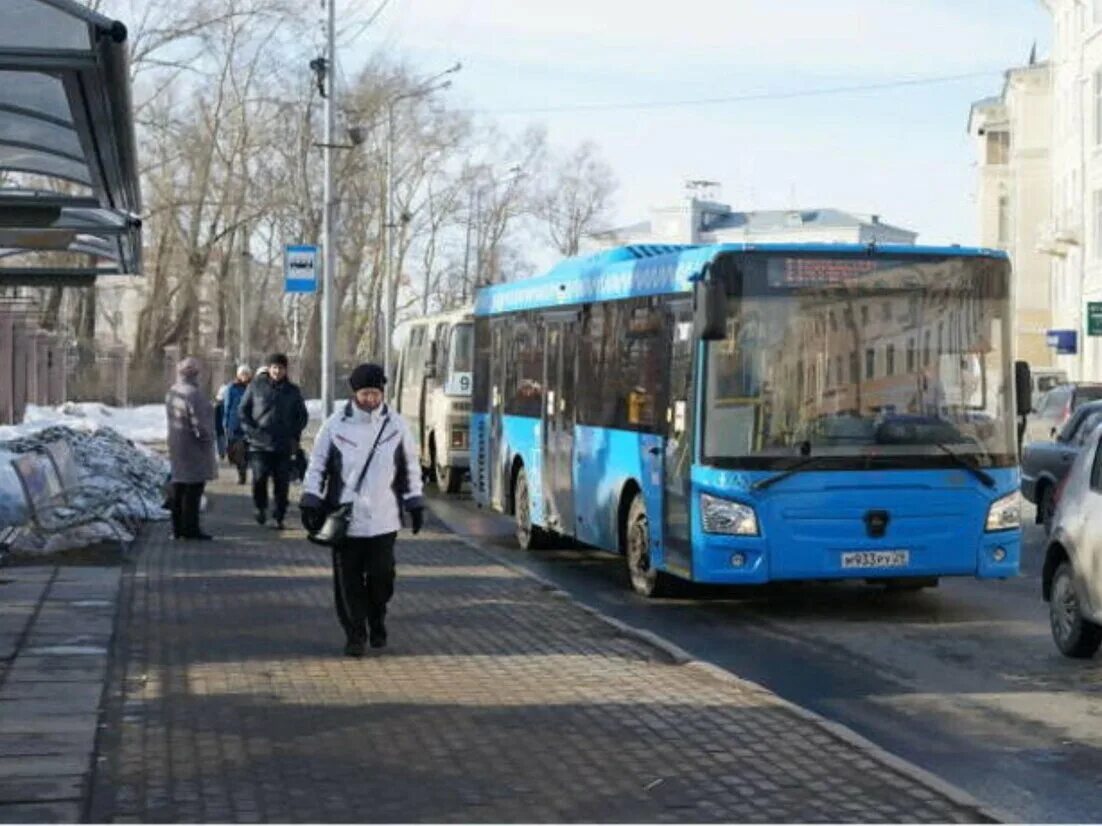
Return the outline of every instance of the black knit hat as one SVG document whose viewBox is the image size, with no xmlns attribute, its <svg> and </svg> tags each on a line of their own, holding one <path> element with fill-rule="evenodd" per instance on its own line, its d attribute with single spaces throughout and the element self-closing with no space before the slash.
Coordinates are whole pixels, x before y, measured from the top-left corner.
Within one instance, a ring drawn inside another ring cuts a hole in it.
<svg viewBox="0 0 1102 826">
<path fill-rule="evenodd" d="M 358 365 L 352 372 L 349 379 L 353 392 L 367 388 L 383 390 L 386 384 L 387 380 L 382 367 L 376 364 L 367 363 Z"/>
<path fill-rule="evenodd" d="M 289 364 L 288 357 L 282 353 L 272 353 L 266 362 L 267 365 L 279 365 L 286 369 Z"/>
</svg>

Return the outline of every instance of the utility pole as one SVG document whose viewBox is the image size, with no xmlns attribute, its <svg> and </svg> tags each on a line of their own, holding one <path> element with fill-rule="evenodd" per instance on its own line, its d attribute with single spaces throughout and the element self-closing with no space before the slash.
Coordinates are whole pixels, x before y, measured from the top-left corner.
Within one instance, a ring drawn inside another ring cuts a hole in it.
<svg viewBox="0 0 1102 826">
<path fill-rule="evenodd" d="M 251 346 L 250 342 L 247 307 L 248 303 L 247 299 L 249 286 L 251 282 L 251 264 L 252 258 L 249 246 L 249 228 L 246 223 L 242 228 L 242 244 L 239 274 L 239 357 L 238 364 L 245 364 L 249 362 Z"/>
<path fill-rule="evenodd" d="M 323 218 L 324 262 L 322 271 L 321 344 L 321 392 L 324 416 L 333 412 L 335 389 L 335 367 L 334 360 L 335 314 L 334 291 L 336 260 L 336 242 L 337 204 L 333 176 L 333 155 L 336 120 L 336 73 L 335 0 L 326 0 L 328 14 L 326 60 L 324 155 L 324 214 Z"/>
</svg>

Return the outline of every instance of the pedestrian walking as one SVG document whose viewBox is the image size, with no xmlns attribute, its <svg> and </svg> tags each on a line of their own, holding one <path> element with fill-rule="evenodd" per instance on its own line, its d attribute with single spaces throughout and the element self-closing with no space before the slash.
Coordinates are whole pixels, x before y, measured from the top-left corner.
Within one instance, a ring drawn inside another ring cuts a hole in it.
<svg viewBox="0 0 1102 826">
<path fill-rule="evenodd" d="M 225 401 L 226 386 L 220 386 L 215 396 L 213 409 L 214 415 L 216 447 L 219 459 L 225 459 L 227 454 L 227 443 L 224 425 Z"/>
<path fill-rule="evenodd" d="M 300 389 L 288 379 L 288 359 L 283 353 L 276 353 L 269 357 L 267 375 L 255 378 L 244 391 L 239 408 L 239 420 L 248 444 L 248 453 L 253 479 L 253 495 L 257 524 L 264 525 L 267 519 L 269 500 L 269 480 L 271 480 L 273 507 L 272 513 L 277 529 L 283 529 L 288 500 L 292 455 L 308 422 L 307 409 Z"/>
<path fill-rule="evenodd" d="M 361 364 L 349 376 L 353 396 L 322 425 L 311 452 L 300 508 L 304 528 L 312 534 L 320 530 L 329 512 L 346 503 L 352 508 L 346 536 L 332 548 L 336 611 L 346 637 L 345 656 L 363 656 L 367 640 L 374 649 L 387 644 L 386 609 L 394 591 L 395 573 L 394 548 L 403 510 L 410 514 L 412 533 L 419 533 L 423 523 L 422 485 L 416 442 L 404 419 L 384 403 L 386 378 L 380 365 Z"/>
<path fill-rule="evenodd" d="M 237 367 L 234 381 L 225 386 L 224 391 L 225 398 L 223 420 L 222 424 L 227 443 L 226 454 L 230 462 L 237 470 L 239 486 L 247 483 L 248 455 L 248 447 L 240 416 L 240 404 L 253 377 L 253 371 L 249 365 L 243 364 Z"/>
<path fill-rule="evenodd" d="M 205 484 L 216 477 L 214 412 L 209 398 L 199 387 L 200 366 L 198 360 L 188 357 L 177 366 L 177 381 L 166 394 L 166 408 L 172 491 L 171 506 L 173 536 L 177 539 L 194 540 L 209 540 L 213 538 L 200 530 L 199 512 Z"/>
</svg>

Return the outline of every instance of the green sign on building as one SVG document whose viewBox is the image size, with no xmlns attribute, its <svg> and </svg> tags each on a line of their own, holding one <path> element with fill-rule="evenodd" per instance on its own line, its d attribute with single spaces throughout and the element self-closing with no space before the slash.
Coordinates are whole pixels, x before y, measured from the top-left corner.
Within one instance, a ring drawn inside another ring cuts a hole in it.
<svg viewBox="0 0 1102 826">
<path fill-rule="evenodd" d="M 1090 336 L 1102 336 L 1102 302 L 1088 302 L 1087 307 L 1087 334 Z"/>
</svg>

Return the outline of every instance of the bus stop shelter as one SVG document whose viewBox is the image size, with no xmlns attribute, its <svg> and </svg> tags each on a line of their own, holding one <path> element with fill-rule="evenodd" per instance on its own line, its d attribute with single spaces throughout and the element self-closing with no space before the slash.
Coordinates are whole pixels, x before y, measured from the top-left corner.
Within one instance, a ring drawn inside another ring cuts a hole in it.
<svg viewBox="0 0 1102 826">
<path fill-rule="evenodd" d="M 130 92 L 126 26 L 70 0 L 5 0 L 0 6 L 0 296 L 13 287 L 90 286 L 102 275 L 141 274 L 141 200 Z M 0 421 L 16 419 L 29 390 L 26 374 L 38 370 L 26 354 L 41 349 L 27 342 L 38 337 L 24 303 L 9 296 L 0 300 Z"/>
</svg>

